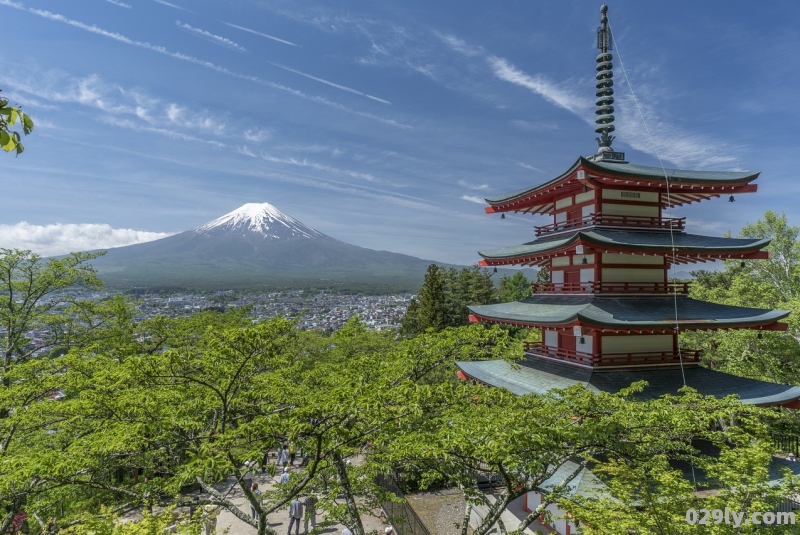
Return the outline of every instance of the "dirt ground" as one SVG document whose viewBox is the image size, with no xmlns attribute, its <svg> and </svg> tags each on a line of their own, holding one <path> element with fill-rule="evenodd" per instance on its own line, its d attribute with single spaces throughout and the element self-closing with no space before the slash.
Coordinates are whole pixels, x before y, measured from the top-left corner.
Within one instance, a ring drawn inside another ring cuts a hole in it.
<svg viewBox="0 0 800 535">
<path fill-rule="evenodd" d="M 463 519 L 465 503 L 463 495 L 459 490 L 445 490 L 443 491 L 406 495 L 406 498 L 423 523 L 430 531 L 431 535 L 460 535 L 461 531 L 460 523 Z M 472 535 L 472 529 L 468 527 L 468 534 Z"/>
</svg>

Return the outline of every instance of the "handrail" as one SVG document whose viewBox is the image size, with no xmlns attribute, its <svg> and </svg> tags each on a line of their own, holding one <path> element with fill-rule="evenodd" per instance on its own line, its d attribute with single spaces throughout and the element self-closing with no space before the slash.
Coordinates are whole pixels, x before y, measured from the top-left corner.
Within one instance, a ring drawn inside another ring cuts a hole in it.
<svg viewBox="0 0 800 535">
<path fill-rule="evenodd" d="M 535 356 L 541 356 L 578 364 L 596 367 L 634 365 L 669 364 L 696 362 L 700 362 L 701 350 L 682 349 L 678 351 L 658 351 L 611 353 L 601 353 L 582 352 L 575 350 L 545 346 L 542 342 L 524 342 L 525 351 Z"/>
<path fill-rule="evenodd" d="M 535 283 L 531 285 L 533 293 L 586 294 L 668 294 L 677 293 L 683 295 L 687 295 L 693 282 L 689 281 L 660 283 L 662 282 L 608 282 L 588 281 L 586 282 L 554 283 Z"/>
<path fill-rule="evenodd" d="M 590 226 L 607 226 L 637 228 L 672 230 L 683 231 L 685 226 L 685 217 L 677 218 L 669 218 L 638 216 L 608 215 L 600 213 L 595 213 L 576 219 L 563 221 L 542 226 L 535 226 L 535 235 L 539 236 L 550 233 L 565 230 Z"/>
</svg>

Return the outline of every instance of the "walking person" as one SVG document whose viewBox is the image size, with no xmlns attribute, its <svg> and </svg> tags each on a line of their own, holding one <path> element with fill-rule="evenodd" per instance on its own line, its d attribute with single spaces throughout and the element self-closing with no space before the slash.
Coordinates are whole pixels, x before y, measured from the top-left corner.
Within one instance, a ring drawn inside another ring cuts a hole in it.
<svg viewBox="0 0 800 535">
<path fill-rule="evenodd" d="M 242 470 L 242 475 L 243 485 L 247 488 L 251 488 L 253 483 L 253 475 L 251 469 L 251 465 L 250 461 L 245 461 L 244 466 Z"/>
<path fill-rule="evenodd" d="M 295 461 L 296 453 L 296 447 L 293 441 L 290 441 L 288 447 L 288 452 L 290 460 L 290 464 L 293 465 Z"/>
<path fill-rule="evenodd" d="M 303 516 L 303 504 L 296 498 L 291 501 L 289 513 L 290 519 L 287 535 L 291 535 L 291 531 L 293 524 L 295 527 L 295 535 L 299 535 L 300 522 Z"/>
<path fill-rule="evenodd" d="M 288 467 L 284 467 L 283 472 L 280 477 L 279 483 L 281 484 L 285 484 L 289 482 L 289 477 L 290 479 L 289 473 L 289 469 Z"/>
<path fill-rule="evenodd" d="M 304 523 L 304 533 L 308 535 L 309 529 L 309 521 L 312 528 L 316 527 L 316 506 L 317 500 L 315 496 L 312 495 L 307 497 L 304 503 L 306 510 L 305 518 Z"/>
<path fill-rule="evenodd" d="M 252 485 L 251 490 L 257 501 L 260 501 L 261 492 L 257 483 L 254 482 Z M 256 509 L 251 502 L 250 506 L 251 510 L 251 516 L 254 520 L 258 518 L 258 514 Z"/>
<path fill-rule="evenodd" d="M 278 465 L 284 467 L 288 464 L 288 444 L 283 444 L 279 446 L 278 455 Z"/>
</svg>

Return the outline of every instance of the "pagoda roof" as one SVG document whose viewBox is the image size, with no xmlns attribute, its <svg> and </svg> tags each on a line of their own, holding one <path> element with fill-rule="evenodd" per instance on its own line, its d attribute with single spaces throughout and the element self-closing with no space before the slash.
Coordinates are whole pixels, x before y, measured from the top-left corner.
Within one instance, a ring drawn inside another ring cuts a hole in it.
<svg viewBox="0 0 800 535">
<path fill-rule="evenodd" d="M 687 386 L 697 390 L 700 394 L 723 398 L 730 395 L 738 395 L 742 403 L 760 406 L 778 405 L 800 399 L 800 386 L 783 385 L 741 377 L 701 367 L 635 370 L 616 370 L 608 371 L 579 368 L 565 364 L 533 358 L 528 358 L 516 364 L 501 360 L 466 362 L 455 362 L 462 372 L 471 378 L 492 386 L 505 388 L 518 395 L 543 394 L 554 389 L 563 389 L 580 383 L 593 392 L 616 393 L 637 381 L 647 381 L 648 385 L 643 391 L 633 394 L 634 398 L 641 400 L 655 399 L 666 394 L 676 394 L 684 385 L 684 373 Z"/>
<path fill-rule="evenodd" d="M 485 198 L 489 205 L 487 212 L 513 211 L 550 212 L 553 199 L 566 193 L 579 192 L 584 186 L 623 189 L 629 188 L 665 192 L 668 178 L 671 188 L 671 194 L 676 197 L 665 203 L 670 206 L 675 206 L 725 194 L 754 192 L 756 187 L 747 185 L 759 176 L 760 172 L 704 171 L 669 169 L 609 161 L 593 161 L 580 156 L 574 164 L 562 174 L 541 184 Z M 584 176 L 579 176 L 579 170 L 585 172 Z"/>
<path fill-rule="evenodd" d="M 599 329 L 622 330 L 672 329 L 678 323 L 682 329 L 704 330 L 743 327 L 761 327 L 768 326 L 789 315 L 790 311 L 749 308 L 725 305 L 696 300 L 685 296 L 664 295 L 666 296 L 605 297 L 594 296 L 574 297 L 533 296 L 521 301 L 497 304 L 468 306 L 475 320 L 534 327 L 579 325 L 593 326 Z"/>
<path fill-rule="evenodd" d="M 672 233 L 661 231 L 629 231 L 593 229 L 584 231 L 576 231 L 566 236 L 539 239 L 528 243 L 478 252 L 486 260 L 482 265 L 493 265 L 523 263 L 535 263 L 553 256 L 553 254 L 568 250 L 579 244 L 589 245 L 601 252 L 607 250 L 617 252 L 643 252 L 671 254 L 673 245 L 677 256 L 683 253 L 691 256 L 706 255 L 718 257 L 722 254 L 728 253 L 732 256 L 749 254 L 761 250 L 771 242 L 767 239 L 747 239 L 714 237 L 676 232 Z M 676 263 L 689 262 L 689 258 L 676 258 Z"/>
</svg>

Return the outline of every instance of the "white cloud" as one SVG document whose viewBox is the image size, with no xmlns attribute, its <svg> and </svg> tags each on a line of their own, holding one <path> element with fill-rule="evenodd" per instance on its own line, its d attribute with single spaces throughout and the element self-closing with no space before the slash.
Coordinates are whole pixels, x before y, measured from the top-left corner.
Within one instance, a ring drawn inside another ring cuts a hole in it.
<svg viewBox="0 0 800 535">
<path fill-rule="evenodd" d="M 261 36 L 284 44 L 297 47 L 301 47 L 301 45 L 285 40 L 276 37 L 268 34 L 264 33 L 248 28 L 240 26 L 227 22 L 220 21 L 224 24 L 231 27 L 247 32 Z"/>
<path fill-rule="evenodd" d="M 0 0 L 0 5 L 26 11 L 41 17 L 66 24 L 104 37 L 161 54 L 243 80 L 245 80 L 280 91 L 342 111 L 378 121 L 384 124 L 403 129 L 412 129 L 413 126 L 358 110 L 353 109 L 325 98 L 308 94 L 296 89 L 262 79 L 256 76 L 241 74 L 207 61 L 179 52 L 172 52 L 164 47 L 145 42 L 137 41 L 118 33 L 105 30 L 94 25 L 90 25 L 46 10 L 29 8 L 20 3 L 9 0 Z M 159 0 L 154 0 L 171 7 L 181 8 Z M 370 98 L 378 98 L 366 95 Z"/>
<path fill-rule="evenodd" d="M 169 233 L 152 232 L 129 229 L 116 229 L 107 224 L 64 224 L 34 225 L 23 221 L 13 225 L 0 225 L 0 247 L 7 248 L 27 249 L 44 256 L 50 256 L 66 254 L 70 252 L 112 248 L 151 241 L 167 237 Z"/>
<path fill-rule="evenodd" d="M 463 200 L 479 204 L 486 204 L 485 200 L 481 198 L 476 196 L 462 195 L 461 198 Z"/>
<path fill-rule="evenodd" d="M 133 7 L 118 0 L 105 0 L 108 2 L 114 5 L 125 8 L 130 9 Z"/>
<path fill-rule="evenodd" d="M 385 104 L 390 105 L 390 101 L 376 97 L 372 95 L 364 93 L 355 89 L 339 84 L 305 73 L 301 71 L 275 63 L 269 62 L 272 65 L 279 68 L 316 81 L 344 91 L 356 94 Z"/>
<path fill-rule="evenodd" d="M 202 29 L 194 27 L 186 23 L 176 21 L 177 26 L 203 38 L 213 43 L 242 52 L 247 52 L 246 48 L 231 40 L 223 36 L 217 35 Z"/>
<path fill-rule="evenodd" d="M 152 0 L 155 2 L 159 4 L 179 10 L 192 13 L 196 13 L 193 11 L 188 9 L 172 3 L 168 2 L 164 0 Z"/>
<path fill-rule="evenodd" d="M 541 169 L 521 161 L 513 160 L 510 159 L 511 162 L 520 167 L 531 170 L 539 172 L 545 172 Z"/>
<path fill-rule="evenodd" d="M 463 180 L 460 180 L 457 182 L 459 186 L 464 187 L 469 189 L 480 190 L 488 190 L 489 186 L 486 184 L 475 184 L 469 183 Z"/>
<path fill-rule="evenodd" d="M 506 59 L 495 56 L 489 56 L 487 60 L 492 69 L 495 76 L 510 83 L 524 87 L 541 96 L 549 102 L 573 113 L 580 114 L 590 105 L 588 100 L 578 97 L 570 92 L 559 87 L 542 75 L 529 75 L 510 64 Z"/>
<path fill-rule="evenodd" d="M 250 128 L 252 129 L 245 130 L 243 134 L 245 138 L 249 141 L 254 142 L 260 142 L 264 141 L 270 137 L 270 133 L 268 130 L 260 128 Z"/>
</svg>

